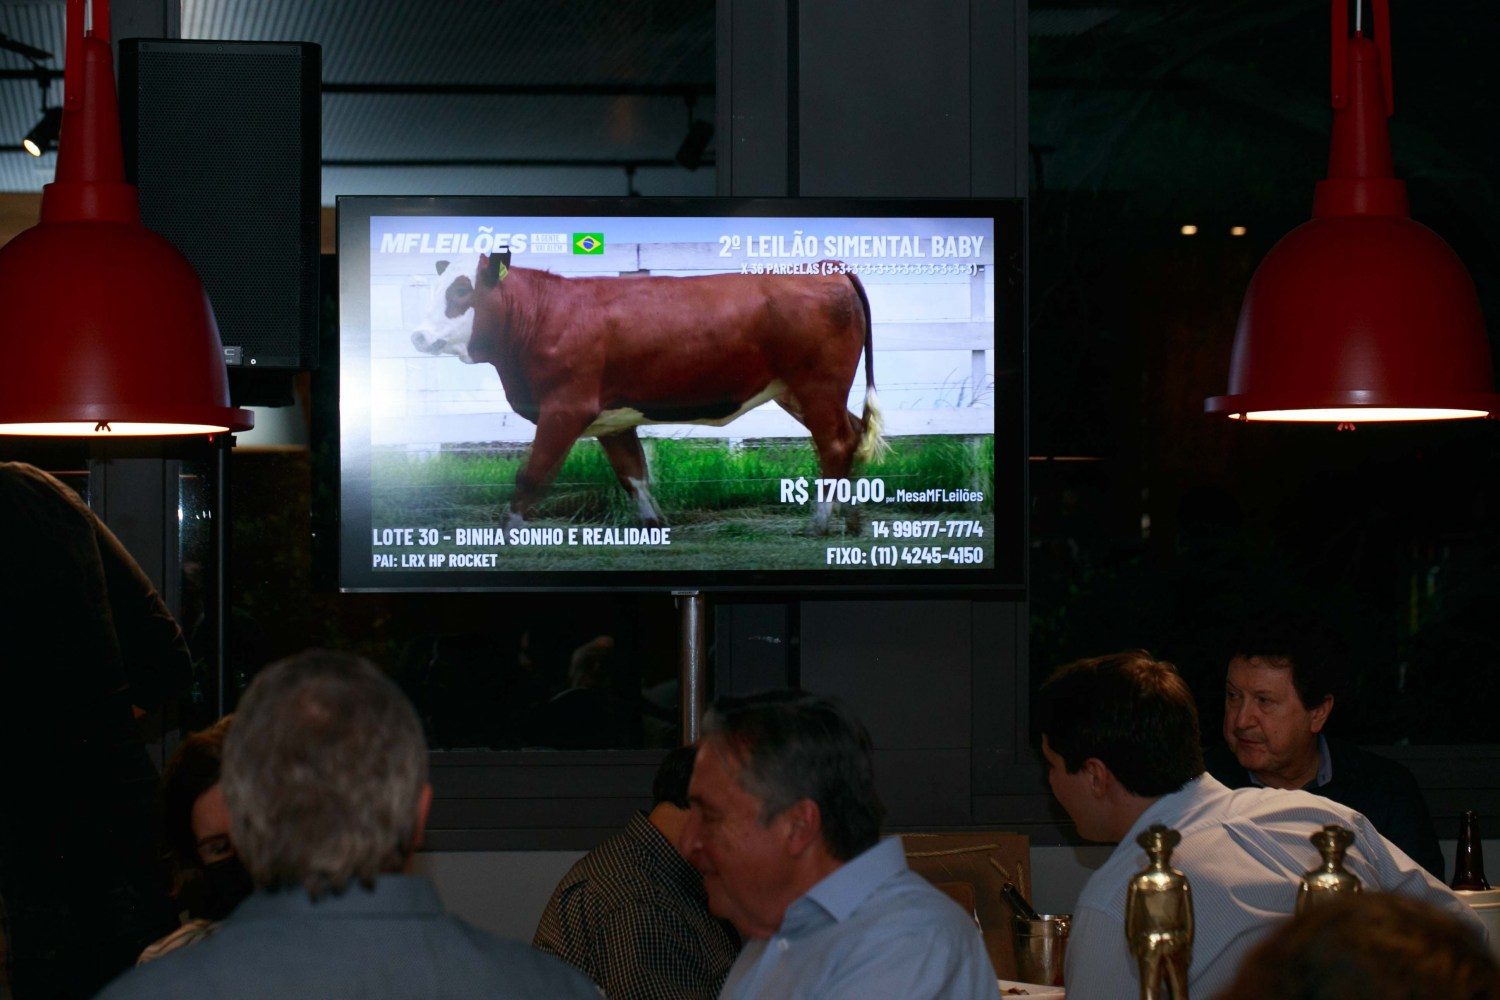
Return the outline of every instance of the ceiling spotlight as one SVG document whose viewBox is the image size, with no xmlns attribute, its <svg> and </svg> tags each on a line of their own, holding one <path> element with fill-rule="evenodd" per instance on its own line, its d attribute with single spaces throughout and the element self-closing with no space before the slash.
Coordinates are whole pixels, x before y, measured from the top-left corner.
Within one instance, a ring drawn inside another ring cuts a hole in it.
<svg viewBox="0 0 1500 1000">
<path fill-rule="evenodd" d="M 1198 226 L 1191 224 L 1185 224 L 1180 227 L 1180 233 L 1184 236 L 1195 236 L 1198 232 Z"/>
<path fill-rule="evenodd" d="M 42 117 L 21 142 L 22 148 L 32 156 L 39 157 L 47 151 L 56 149 L 61 128 L 62 109 L 58 107 L 49 107 L 44 109 Z"/>
<path fill-rule="evenodd" d="M 33 62 L 32 72 L 40 92 L 41 118 L 22 140 L 21 148 L 34 157 L 40 157 L 43 153 L 57 148 L 62 124 L 62 108 L 53 106 L 49 103 L 50 87 L 52 75 L 37 59 L 21 50 L 29 48 L 13 41 L 0 34 L 0 49 L 20 52 Z M 32 49 L 43 59 L 51 59 L 51 54 Z"/>
<path fill-rule="evenodd" d="M 1243 226 L 1236 225 L 1230 228 L 1229 232 L 1232 237 L 1244 237 L 1247 233 L 1247 229 Z"/>
</svg>

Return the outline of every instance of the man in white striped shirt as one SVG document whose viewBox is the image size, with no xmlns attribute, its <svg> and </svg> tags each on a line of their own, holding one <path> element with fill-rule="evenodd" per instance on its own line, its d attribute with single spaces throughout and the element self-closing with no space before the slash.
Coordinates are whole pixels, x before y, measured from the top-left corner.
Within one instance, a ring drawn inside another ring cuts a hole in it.
<svg viewBox="0 0 1500 1000">
<path fill-rule="evenodd" d="M 1190 993 L 1196 997 L 1212 997 L 1231 982 L 1245 953 L 1294 909 L 1299 877 L 1321 860 L 1308 838 L 1324 824 L 1335 823 L 1352 829 L 1357 837 L 1344 866 L 1367 887 L 1423 898 L 1454 915 L 1482 939 L 1484 929 L 1467 905 L 1377 832 L 1362 815 L 1329 800 L 1300 791 L 1252 788 L 1231 791 L 1204 771 L 1194 699 L 1173 666 L 1139 651 L 1075 662 L 1058 670 L 1041 690 L 1037 716 L 1052 790 L 1085 839 L 1120 844 L 1086 884 L 1074 912 L 1064 979 L 1070 1000 L 1111 1000 L 1138 993 L 1138 974 L 1123 932 L 1127 883 L 1148 861 L 1134 838 L 1154 822 L 1166 825 L 1183 835 L 1171 862 L 1188 876 L 1194 902 L 1195 930 L 1189 974 Z"/>
</svg>

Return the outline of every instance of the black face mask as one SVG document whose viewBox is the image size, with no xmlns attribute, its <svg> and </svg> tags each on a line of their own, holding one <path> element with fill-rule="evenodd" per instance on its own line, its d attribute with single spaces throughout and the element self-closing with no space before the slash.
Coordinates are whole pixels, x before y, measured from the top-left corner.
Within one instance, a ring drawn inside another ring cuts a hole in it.
<svg viewBox="0 0 1500 1000">
<path fill-rule="evenodd" d="M 193 915 L 217 921 L 224 919 L 240 902 L 253 892 L 254 884 L 248 872 L 236 855 L 203 866 L 204 889 L 200 911 Z"/>
</svg>

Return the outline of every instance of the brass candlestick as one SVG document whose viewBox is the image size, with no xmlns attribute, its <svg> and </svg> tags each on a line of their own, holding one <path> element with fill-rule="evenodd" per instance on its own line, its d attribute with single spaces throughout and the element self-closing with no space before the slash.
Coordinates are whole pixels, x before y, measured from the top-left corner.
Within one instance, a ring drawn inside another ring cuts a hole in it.
<svg viewBox="0 0 1500 1000">
<path fill-rule="evenodd" d="M 1130 880 L 1127 894 L 1125 929 L 1128 944 L 1138 963 L 1141 1000 L 1188 1000 L 1188 974 L 1194 930 L 1193 910 L 1189 882 L 1183 872 L 1169 867 L 1172 850 L 1182 840 L 1179 832 L 1155 823 L 1137 838 L 1137 843 L 1148 853 L 1149 865 Z"/>
<path fill-rule="evenodd" d="M 1305 873 L 1300 880 L 1295 911 L 1300 913 L 1307 907 L 1363 891 L 1358 878 L 1343 868 L 1345 853 L 1355 839 L 1355 834 L 1349 829 L 1336 825 L 1325 825 L 1309 838 L 1322 855 L 1322 865 Z"/>
</svg>

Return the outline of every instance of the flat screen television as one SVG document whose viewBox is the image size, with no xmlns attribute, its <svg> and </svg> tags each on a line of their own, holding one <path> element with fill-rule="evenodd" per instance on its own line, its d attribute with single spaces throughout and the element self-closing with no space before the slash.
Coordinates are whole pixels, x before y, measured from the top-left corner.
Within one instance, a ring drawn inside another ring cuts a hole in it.
<svg viewBox="0 0 1500 1000">
<path fill-rule="evenodd" d="M 975 588 L 1017 591 L 1024 583 L 1024 211 L 1020 201 L 343 197 L 338 201 L 338 585 L 349 592 L 581 588 L 744 590 Z"/>
</svg>

